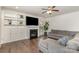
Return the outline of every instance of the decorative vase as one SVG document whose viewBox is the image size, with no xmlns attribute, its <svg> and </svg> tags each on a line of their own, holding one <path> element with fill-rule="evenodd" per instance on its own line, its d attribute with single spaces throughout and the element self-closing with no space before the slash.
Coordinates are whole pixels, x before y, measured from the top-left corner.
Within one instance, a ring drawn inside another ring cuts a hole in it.
<svg viewBox="0 0 79 59">
<path fill-rule="evenodd" d="M 44 36 L 47 36 L 47 32 L 44 32 Z"/>
</svg>

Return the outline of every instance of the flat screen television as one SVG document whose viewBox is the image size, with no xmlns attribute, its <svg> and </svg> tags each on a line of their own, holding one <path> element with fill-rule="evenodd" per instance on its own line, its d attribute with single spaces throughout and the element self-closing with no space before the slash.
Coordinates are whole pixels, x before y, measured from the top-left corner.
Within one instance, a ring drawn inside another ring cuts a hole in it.
<svg viewBox="0 0 79 59">
<path fill-rule="evenodd" d="M 31 25 L 38 26 L 38 18 L 27 16 L 26 17 L 26 25 L 31 26 Z"/>
</svg>

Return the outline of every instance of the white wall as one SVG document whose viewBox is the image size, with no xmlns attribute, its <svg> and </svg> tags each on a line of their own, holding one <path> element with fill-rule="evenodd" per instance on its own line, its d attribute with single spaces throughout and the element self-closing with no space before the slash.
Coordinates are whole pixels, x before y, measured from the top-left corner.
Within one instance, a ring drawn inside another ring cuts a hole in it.
<svg viewBox="0 0 79 59">
<path fill-rule="evenodd" d="M 59 15 L 54 17 L 48 18 L 46 19 L 50 20 L 50 29 L 62 30 L 75 31 L 79 31 L 79 11 L 75 12 Z"/>
</svg>

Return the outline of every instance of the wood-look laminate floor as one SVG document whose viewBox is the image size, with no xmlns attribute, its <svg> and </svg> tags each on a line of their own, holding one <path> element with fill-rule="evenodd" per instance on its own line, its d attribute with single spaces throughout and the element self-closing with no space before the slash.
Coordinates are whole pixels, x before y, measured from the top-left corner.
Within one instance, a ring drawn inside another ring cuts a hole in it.
<svg viewBox="0 0 79 59">
<path fill-rule="evenodd" d="M 31 40 L 23 40 L 15 42 L 3 44 L 1 48 L 0 49 L 0 53 L 39 53 L 38 44 L 38 40 L 37 39 L 33 39 Z"/>
</svg>

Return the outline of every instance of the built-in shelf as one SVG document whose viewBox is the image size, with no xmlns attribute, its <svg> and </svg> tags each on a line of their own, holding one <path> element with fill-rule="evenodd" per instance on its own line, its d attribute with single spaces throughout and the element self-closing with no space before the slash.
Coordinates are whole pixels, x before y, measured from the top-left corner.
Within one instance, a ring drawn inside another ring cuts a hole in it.
<svg viewBox="0 0 79 59">
<path fill-rule="evenodd" d="M 26 21 L 21 19 L 19 20 L 20 19 L 16 20 L 8 19 L 3 19 L 6 20 L 17 21 Z"/>
<path fill-rule="evenodd" d="M 12 16 L 13 17 L 9 16 L 6 16 L 4 15 L 5 18 L 16 18 Z"/>
<path fill-rule="evenodd" d="M 20 18 L 16 16 L 17 17 L 8 16 L 4 16 L 4 25 L 7 26 L 24 26 L 25 25 L 25 21 L 24 17 L 22 15 L 23 18 Z"/>
<path fill-rule="evenodd" d="M 4 26 L 26 26 L 24 25 L 9 25 L 5 24 Z"/>
</svg>

